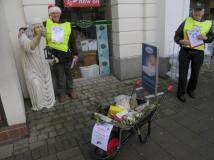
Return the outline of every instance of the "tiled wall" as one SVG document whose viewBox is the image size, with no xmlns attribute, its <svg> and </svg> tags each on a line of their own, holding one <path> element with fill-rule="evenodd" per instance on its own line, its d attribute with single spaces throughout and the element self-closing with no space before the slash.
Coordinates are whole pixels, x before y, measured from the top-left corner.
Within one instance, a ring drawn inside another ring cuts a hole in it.
<svg viewBox="0 0 214 160">
<path fill-rule="evenodd" d="M 155 0 L 134 0 L 130 1 L 126 0 L 120 0 L 114 1 L 112 0 L 112 34 L 113 39 L 112 44 L 113 45 L 114 57 L 121 58 L 125 58 L 135 56 L 140 56 L 141 54 L 141 46 L 143 42 L 148 43 L 156 43 L 156 35 L 157 7 L 157 1 Z"/>
<path fill-rule="evenodd" d="M 142 43 L 146 43 L 155 44 L 157 43 L 156 30 L 157 32 L 157 0 L 112 0 L 111 2 L 112 8 L 111 6 L 112 16 L 112 39 L 113 57 L 111 57 L 111 61 L 113 70 L 113 74 L 121 80 L 130 78 L 139 77 L 141 76 L 141 69 L 142 47 Z"/>
</svg>

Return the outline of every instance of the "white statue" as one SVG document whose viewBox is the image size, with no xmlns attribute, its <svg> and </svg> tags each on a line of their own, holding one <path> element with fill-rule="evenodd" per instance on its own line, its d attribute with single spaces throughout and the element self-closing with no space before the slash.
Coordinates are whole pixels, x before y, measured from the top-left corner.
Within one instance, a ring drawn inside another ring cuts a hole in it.
<svg viewBox="0 0 214 160">
<path fill-rule="evenodd" d="M 26 82 L 31 101 L 32 105 L 32 110 L 36 111 L 49 109 L 50 108 L 55 105 L 55 97 L 52 80 L 51 74 L 50 67 L 47 60 L 45 58 L 43 48 L 44 50 L 45 44 L 45 39 L 43 36 L 44 32 L 44 28 L 41 21 L 38 19 L 36 19 L 32 21 L 32 22 L 24 32 L 24 30 L 20 30 L 19 35 L 19 40 L 21 45 L 25 51 L 25 52 L 22 59 L 22 63 Z"/>
</svg>

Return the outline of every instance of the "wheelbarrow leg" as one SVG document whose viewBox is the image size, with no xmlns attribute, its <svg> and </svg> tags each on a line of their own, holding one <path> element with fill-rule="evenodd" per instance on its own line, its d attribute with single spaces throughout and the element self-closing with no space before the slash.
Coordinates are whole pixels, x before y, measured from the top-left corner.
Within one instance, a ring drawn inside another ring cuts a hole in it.
<svg viewBox="0 0 214 160">
<path fill-rule="evenodd" d="M 152 119 L 148 120 L 148 134 L 146 135 L 150 136 L 151 130 L 151 120 Z"/>
<path fill-rule="evenodd" d="M 138 134 L 139 140 L 142 144 L 146 143 L 147 140 L 150 135 L 151 131 L 151 119 L 149 119 L 147 123 L 148 123 L 147 132 L 145 136 L 143 138 L 142 135 L 142 131 L 141 131 L 139 127 L 138 129 Z"/>
</svg>

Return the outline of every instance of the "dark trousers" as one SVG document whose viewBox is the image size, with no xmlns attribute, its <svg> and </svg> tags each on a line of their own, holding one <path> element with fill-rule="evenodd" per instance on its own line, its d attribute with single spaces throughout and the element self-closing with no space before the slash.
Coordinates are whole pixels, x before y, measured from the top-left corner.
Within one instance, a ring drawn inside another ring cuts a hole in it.
<svg viewBox="0 0 214 160">
<path fill-rule="evenodd" d="M 70 65 L 67 64 L 69 63 L 56 63 L 58 64 L 54 64 L 53 69 L 54 75 L 55 73 L 56 81 L 56 91 L 59 96 L 63 96 L 67 94 L 66 93 L 72 92 L 73 86 L 72 71 L 71 73 Z"/>
<path fill-rule="evenodd" d="M 196 89 L 199 75 L 200 69 L 203 63 L 204 57 L 204 52 L 202 51 L 192 49 L 182 48 L 181 49 L 179 53 L 179 71 L 178 88 L 178 92 L 177 90 L 178 95 L 181 95 L 186 93 L 186 91 L 189 92 L 193 91 Z M 191 61 L 191 75 L 187 85 L 187 80 L 189 65 Z"/>
</svg>

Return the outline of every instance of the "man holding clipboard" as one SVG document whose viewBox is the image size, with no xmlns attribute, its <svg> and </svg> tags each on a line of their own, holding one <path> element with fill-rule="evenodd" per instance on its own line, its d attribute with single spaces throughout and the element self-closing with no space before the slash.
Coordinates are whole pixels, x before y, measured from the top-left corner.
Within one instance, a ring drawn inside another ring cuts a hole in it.
<svg viewBox="0 0 214 160">
<path fill-rule="evenodd" d="M 180 45 L 181 48 L 179 54 L 179 76 L 178 83 L 177 98 L 181 101 L 186 103 L 186 99 L 185 94 L 186 92 L 191 98 L 195 98 L 195 92 L 197 85 L 198 78 L 200 70 L 201 67 L 203 63 L 204 55 L 205 43 L 210 43 L 214 40 L 214 36 L 212 32 L 212 22 L 208 20 L 204 20 L 203 18 L 205 11 L 205 7 L 203 3 L 201 2 L 196 2 L 193 7 L 193 12 L 192 17 L 190 17 L 186 18 L 184 22 L 179 26 L 175 34 L 174 39 L 176 43 Z M 189 81 L 187 81 L 187 78 L 189 66 L 189 65 L 191 61 L 191 75 Z"/>
</svg>

